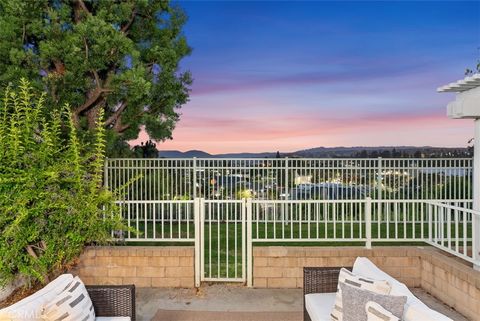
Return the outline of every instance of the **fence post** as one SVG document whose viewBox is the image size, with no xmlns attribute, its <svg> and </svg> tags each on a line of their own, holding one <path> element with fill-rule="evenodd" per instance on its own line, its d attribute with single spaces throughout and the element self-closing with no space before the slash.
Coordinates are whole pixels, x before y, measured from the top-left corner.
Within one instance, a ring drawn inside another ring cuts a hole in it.
<svg viewBox="0 0 480 321">
<path fill-rule="evenodd" d="M 289 168 L 289 161 L 288 157 L 285 157 L 285 183 L 286 193 L 288 192 L 288 186 L 289 174 L 288 176 Z"/>
<path fill-rule="evenodd" d="M 433 206 L 432 204 L 428 204 L 428 234 L 429 234 L 428 238 L 429 242 L 433 242 Z"/>
<path fill-rule="evenodd" d="M 108 157 L 105 157 L 104 164 L 104 173 L 103 177 L 104 181 L 103 183 L 103 187 L 107 190 L 109 189 L 108 178 Z M 112 229 L 111 231 L 111 235 L 112 239 L 115 237 L 115 233 L 116 231 Z M 103 218 L 105 221 L 105 205 L 102 206 L 103 212 Z M 124 233 L 121 230 L 119 234 Z M 119 237 L 122 237 L 120 234 Z"/>
<path fill-rule="evenodd" d="M 248 198 L 246 201 L 247 212 L 246 210 L 247 217 L 246 222 L 247 226 L 246 227 L 247 257 L 247 286 L 252 288 L 253 284 L 253 257 L 252 234 L 252 199 Z"/>
<path fill-rule="evenodd" d="M 193 198 L 196 198 L 197 196 L 197 158 L 195 157 L 193 157 L 193 192 Z"/>
<path fill-rule="evenodd" d="M 366 198 L 365 209 L 365 214 L 366 234 L 366 248 L 371 250 L 372 246 L 372 234 L 371 236 L 372 228 L 372 199 L 369 197 Z"/>
<path fill-rule="evenodd" d="M 377 219 L 380 223 L 381 217 L 380 218 L 381 213 L 381 208 L 382 204 L 381 201 L 383 198 L 382 194 L 383 168 L 383 162 L 382 157 L 378 157 L 378 162 L 377 167 L 378 171 L 377 180 L 377 198 L 378 202 L 377 215 Z"/>
<path fill-rule="evenodd" d="M 480 234 L 478 230 L 480 224 L 478 222 L 480 219 L 480 217 L 475 217 L 475 215 L 474 214 L 472 218 L 474 221 L 474 223 L 472 227 L 472 251 L 474 262 L 473 267 L 476 271 L 480 271 L 480 258 L 478 244 L 480 236 L 478 235 Z"/>
<path fill-rule="evenodd" d="M 289 161 L 288 157 L 285 157 L 285 199 L 290 199 L 290 198 L 289 191 L 290 193 L 288 181 L 289 179 Z M 287 214 L 286 212 L 287 204 L 282 204 L 282 220 L 284 225 L 287 226 L 288 224 Z"/>
<path fill-rule="evenodd" d="M 195 251 L 194 263 L 195 277 L 195 287 L 200 287 L 201 281 L 201 257 L 202 253 L 201 248 L 201 243 L 202 245 L 201 238 L 200 227 L 202 223 L 201 220 L 201 203 L 199 198 L 194 198 L 194 216 L 195 238 L 195 247 L 194 245 Z"/>
<path fill-rule="evenodd" d="M 475 144 L 473 162 L 473 209 L 476 211 L 480 211 L 480 150 L 479 146 L 480 138 L 480 118 L 476 118 L 474 121 L 474 139 Z M 472 256 L 476 263 L 474 265 L 475 270 L 480 271 L 480 215 L 472 214 Z"/>
<path fill-rule="evenodd" d="M 105 157 L 104 166 L 104 186 L 107 190 L 109 186 L 108 185 L 108 159 L 109 158 Z"/>
</svg>

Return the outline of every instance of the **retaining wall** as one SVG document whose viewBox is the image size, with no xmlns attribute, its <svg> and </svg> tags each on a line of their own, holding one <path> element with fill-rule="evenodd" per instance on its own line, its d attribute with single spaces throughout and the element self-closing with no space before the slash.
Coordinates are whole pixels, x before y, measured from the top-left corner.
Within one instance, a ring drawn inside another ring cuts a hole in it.
<svg viewBox="0 0 480 321">
<path fill-rule="evenodd" d="M 119 247 L 88 247 L 81 256 L 78 266 L 74 269 L 73 273 L 77 275 L 87 284 L 109 284 L 113 285 L 134 284 L 138 287 L 194 287 L 194 248 L 189 246 L 150 246 L 146 247 L 138 246 L 123 246 Z"/>
<path fill-rule="evenodd" d="M 480 272 L 472 269 L 471 265 L 467 264 L 462 260 L 448 256 L 443 253 L 440 256 L 437 251 L 429 249 L 421 252 L 422 264 L 421 287 L 437 298 L 458 311 L 471 320 L 480 321 Z"/>
<path fill-rule="evenodd" d="M 369 250 L 359 247 L 293 247 L 274 246 L 270 247 L 253 247 L 253 285 L 257 288 L 301 288 L 303 284 L 303 267 L 316 266 L 352 266 L 358 256 L 367 257 L 383 270 L 410 287 L 421 287 L 471 320 L 480 321 L 480 272 L 475 270 L 463 261 L 431 247 L 394 246 L 388 247 L 375 247 Z M 124 246 L 120 247 L 88 247 L 80 258 L 80 262 L 73 272 L 81 277 L 86 284 L 134 284 L 138 287 L 194 287 L 194 247 L 188 246 Z"/>
<path fill-rule="evenodd" d="M 352 266 L 356 258 L 360 256 L 367 257 L 384 271 L 411 287 L 419 287 L 421 283 L 421 275 L 420 270 L 421 262 L 415 247 L 380 247 L 369 250 L 359 247 L 255 247 L 253 253 L 254 257 L 253 280 L 254 287 L 265 288 L 303 288 L 303 267 L 325 267 Z"/>
</svg>

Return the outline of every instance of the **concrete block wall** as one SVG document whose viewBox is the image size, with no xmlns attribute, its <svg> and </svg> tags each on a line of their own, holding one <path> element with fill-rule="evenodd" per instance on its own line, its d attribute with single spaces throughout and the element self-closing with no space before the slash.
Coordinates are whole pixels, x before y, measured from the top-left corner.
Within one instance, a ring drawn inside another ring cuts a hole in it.
<svg viewBox="0 0 480 321">
<path fill-rule="evenodd" d="M 422 258 L 421 279 L 421 287 L 428 292 L 456 310 L 465 316 L 470 320 L 476 321 L 480 321 L 480 272 L 473 269 L 470 264 L 467 264 L 463 261 L 454 257 L 450 257 L 444 253 L 440 254 L 437 250 L 431 249 L 425 249 L 419 252 Z"/>
<path fill-rule="evenodd" d="M 81 256 L 79 263 L 72 273 L 78 275 L 87 285 L 100 284 L 118 285 L 127 284 L 134 284 L 138 287 L 194 287 L 194 248 L 183 246 L 169 246 L 165 247 L 159 246 L 150 246 L 146 247 L 138 246 L 122 246 L 120 247 L 88 247 Z"/>
<path fill-rule="evenodd" d="M 360 256 L 367 257 L 384 271 L 411 287 L 419 287 L 421 283 L 421 261 L 416 248 L 412 247 L 380 247 L 369 250 L 358 247 L 255 247 L 253 251 L 254 258 L 253 263 L 253 286 L 259 288 L 303 288 L 303 267 L 323 267 L 352 266 L 356 258 Z"/>
</svg>

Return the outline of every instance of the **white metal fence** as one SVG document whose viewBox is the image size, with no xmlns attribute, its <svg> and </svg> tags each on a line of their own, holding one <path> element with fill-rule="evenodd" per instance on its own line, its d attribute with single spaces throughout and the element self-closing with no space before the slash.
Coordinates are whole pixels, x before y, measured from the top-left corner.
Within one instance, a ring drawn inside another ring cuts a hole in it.
<svg viewBox="0 0 480 321">
<path fill-rule="evenodd" d="M 129 229 L 115 234 L 131 242 L 190 242 L 196 245 L 196 281 L 251 281 L 252 248 L 254 243 L 337 242 L 365 243 L 368 248 L 372 242 L 426 242 L 480 265 L 471 244 L 474 233 L 472 219 L 478 213 L 472 212 L 472 164 L 471 159 L 230 159 L 109 159 L 106 164 L 105 183 L 111 190 L 124 190 L 118 202 L 123 217 Z"/>
<path fill-rule="evenodd" d="M 192 242 L 195 240 L 194 221 L 195 207 L 194 200 L 172 200 L 168 201 L 158 200 L 143 200 L 133 201 L 122 200 L 124 201 L 116 201 L 120 209 L 120 214 L 128 228 L 127 230 L 117 234 L 118 237 L 131 242 L 147 242 L 151 241 L 176 242 Z"/>
<path fill-rule="evenodd" d="M 270 200 L 312 200 L 364 199 L 368 197 L 375 199 L 426 199 L 431 200 L 472 199 L 472 159 L 457 158 L 413 159 L 303 159 L 194 159 L 107 159 L 106 164 L 106 184 L 113 189 L 118 189 L 130 182 L 122 196 L 126 200 L 191 200 L 197 197 L 208 199 L 229 200 L 247 198 Z"/>
<path fill-rule="evenodd" d="M 480 219 L 480 212 L 465 208 L 439 202 L 428 202 L 429 214 L 428 224 L 429 232 L 427 242 L 434 246 L 475 264 L 480 267 L 479 247 L 477 249 L 477 242 L 472 242 L 472 240 L 477 238 L 479 231 L 474 228 L 474 221 Z"/>
<path fill-rule="evenodd" d="M 367 200 L 296 200 L 292 201 L 280 200 L 252 200 L 250 203 L 252 207 L 252 238 L 254 242 L 288 242 L 329 241 L 339 242 L 366 241 L 365 229 Z"/>
<path fill-rule="evenodd" d="M 306 242 L 310 241 L 347 242 L 360 242 L 364 241 L 385 242 L 408 242 L 423 241 L 431 235 L 428 228 L 430 210 L 428 206 L 432 202 L 420 200 L 372 200 L 368 198 L 364 200 L 341 200 L 273 201 L 255 200 L 251 201 L 252 210 L 253 242 Z M 455 201 L 444 205 L 468 210 L 472 202 L 466 201 L 459 202 Z M 366 228 L 367 224 L 371 229 L 370 237 L 366 235 Z M 465 219 L 467 223 L 471 223 L 472 217 L 468 215 Z"/>
</svg>

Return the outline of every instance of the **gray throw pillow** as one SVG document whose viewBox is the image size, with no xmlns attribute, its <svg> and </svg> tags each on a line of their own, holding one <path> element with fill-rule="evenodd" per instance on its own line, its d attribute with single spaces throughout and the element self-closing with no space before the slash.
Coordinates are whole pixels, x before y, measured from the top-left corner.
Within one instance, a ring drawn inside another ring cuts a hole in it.
<svg viewBox="0 0 480 321">
<path fill-rule="evenodd" d="M 344 284 L 340 284 L 342 293 L 343 311 L 343 321 L 367 321 L 368 317 L 365 308 L 367 303 L 370 301 L 376 302 L 401 320 L 403 316 L 404 308 L 407 300 L 407 296 L 397 296 L 377 294 L 367 290 L 360 289 Z"/>
</svg>

